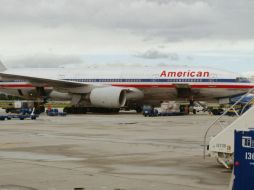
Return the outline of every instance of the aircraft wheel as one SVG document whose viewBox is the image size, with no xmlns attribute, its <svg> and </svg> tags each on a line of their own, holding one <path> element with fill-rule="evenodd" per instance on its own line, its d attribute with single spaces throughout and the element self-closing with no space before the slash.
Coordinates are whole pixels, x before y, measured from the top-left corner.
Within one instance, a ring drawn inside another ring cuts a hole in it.
<svg viewBox="0 0 254 190">
<path fill-rule="evenodd" d="M 142 113 L 142 108 L 141 107 L 137 107 L 136 110 L 137 113 Z"/>
</svg>

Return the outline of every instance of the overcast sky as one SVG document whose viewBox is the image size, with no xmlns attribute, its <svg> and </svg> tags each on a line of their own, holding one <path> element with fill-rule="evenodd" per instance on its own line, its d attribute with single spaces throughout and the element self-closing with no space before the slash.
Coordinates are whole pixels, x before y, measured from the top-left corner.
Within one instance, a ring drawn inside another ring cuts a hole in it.
<svg viewBox="0 0 254 190">
<path fill-rule="evenodd" d="M 226 69 L 241 72 L 247 72 L 254 71 L 254 0 L 0 0 L 0 59 L 9 67 L 19 66 L 38 67 L 80 67 L 88 64 L 135 65 L 199 65 Z"/>
</svg>

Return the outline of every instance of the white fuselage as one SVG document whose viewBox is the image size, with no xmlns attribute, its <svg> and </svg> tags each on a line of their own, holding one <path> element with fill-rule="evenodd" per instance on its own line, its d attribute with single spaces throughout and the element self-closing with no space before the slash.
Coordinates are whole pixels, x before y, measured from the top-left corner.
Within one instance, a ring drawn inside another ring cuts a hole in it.
<svg viewBox="0 0 254 190">
<path fill-rule="evenodd" d="M 214 100 L 225 97 L 229 97 L 239 95 L 245 93 L 250 89 L 254 87 L 253 83 L 242 77 L 238 74 L 209 68 L 192 67 L 182 66 L 173 66 L 171 67 L 133 67 L 111 68 L 91 68 L 69 69 L 60 68 L 54 69 L 11 69 L 4 71 L 7 73 L 33 77 L 70 81 L 79 83 L 83 83 L 95 86 L 106 86 L 127 87 L 141 90 L 145 96 L 141 100 L 145 102 L 154 101 L 174 100 L 184 98 L 192 98 L 198 100 Z M 32 83 L 23 81 L 7 81 L 9 80 L 0 82 L 0 87 L 5 93 L 16 95 L 25 94 L 25 91 L 30 91 L 36 88 Z M 48 91 L 53 89 L 47 86 Z M 182 89 L 191 89 L 189 90 L 184 90 Z"/>
</svg>

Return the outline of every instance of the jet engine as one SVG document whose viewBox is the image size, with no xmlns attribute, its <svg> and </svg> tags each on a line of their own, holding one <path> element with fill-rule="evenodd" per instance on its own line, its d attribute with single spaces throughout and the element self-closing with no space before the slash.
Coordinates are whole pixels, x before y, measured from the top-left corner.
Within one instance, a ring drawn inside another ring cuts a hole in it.
<svg viewBox="0 0 254 190">
<path fill-rule="evenodd" d="M 118 87 L 104 87 L 100 88 L 96 88 L 91 91 L 90 96 L 90 101 L 92 105 L 93 106 L 97 107 L 112 108 L 119 108 L 124 106 L 126 102 L 126 90 Z"/>
</svg>

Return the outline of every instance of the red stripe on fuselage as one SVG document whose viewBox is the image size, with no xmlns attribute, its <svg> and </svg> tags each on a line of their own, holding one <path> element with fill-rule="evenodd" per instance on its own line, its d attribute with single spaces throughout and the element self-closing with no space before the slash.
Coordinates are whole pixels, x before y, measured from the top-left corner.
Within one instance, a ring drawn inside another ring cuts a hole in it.
<svg viewBox="0 0 254 190">
<path fill-rule="evenodd" d="M 229 89 L 227 88 L 234 89 L 249 89 L 254 88 L 254 85 L 250 86 L 252 85 L 190 85 L 192 89 L 193 88 L 216 88 Z"/>
<path fill-rule="evenodd" d="M 254 85 L 206 85 L 200 84 L 202 85 L 197 84 L 193 85 L 190 84 L 190 87 L 193 88 L 213 88 L 230 89 L 249 89 L 254 88 Z M 164 85 L 158 84 L 160 85 L 150 84 L 114 84 L 111 86 L 121 87 L 125 87 L 142 88 L 176 88 L 176 85 L 174 84 Z"/>
<path fill-rule="evenodd" d="M 29 84 L 0 84 L 0 88 L 30 88 L 35 87 L 33 85 Z"/>
</svg>

